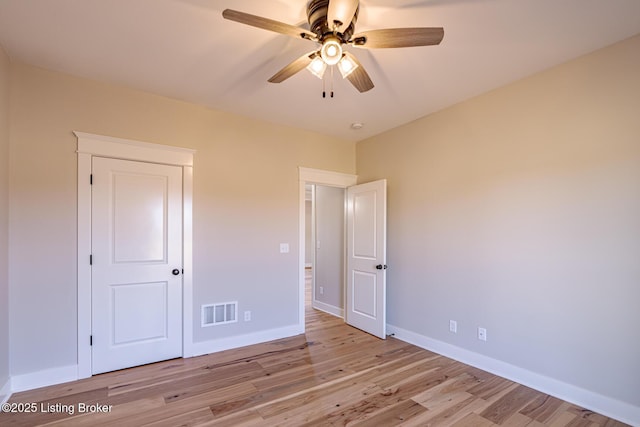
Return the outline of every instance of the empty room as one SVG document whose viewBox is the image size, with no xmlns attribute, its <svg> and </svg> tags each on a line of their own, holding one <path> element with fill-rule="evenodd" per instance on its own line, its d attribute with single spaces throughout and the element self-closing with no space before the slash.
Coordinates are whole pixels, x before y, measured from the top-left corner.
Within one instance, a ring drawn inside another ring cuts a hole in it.
<svg viewBox="0 0 640 427">
<path fill-rule="evenodd" d="M 284 0 L 266 3 L 253 0 L 0 0 L 0 425 L 241 426 L 359 425 L 364 426 L 640 426 L 640 3 L 636 0 Z"/>
</svg>

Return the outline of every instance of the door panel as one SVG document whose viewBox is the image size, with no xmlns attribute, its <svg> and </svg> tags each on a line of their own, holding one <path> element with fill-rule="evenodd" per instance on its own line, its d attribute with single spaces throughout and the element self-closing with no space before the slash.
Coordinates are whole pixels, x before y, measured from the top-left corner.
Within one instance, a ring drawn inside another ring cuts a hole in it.
<svg viewBox="0 0 640 427">
<path fill-rule="evenodd" d="M 349 187 L 347 191 L 347 268 L 348 272 L 346 322 L 351 325 L 381 338 L 386 338 L 386 179 Z"/>
<path fill-rule="evenodd" d="M 172 269 L 182 270 L 182 171 L 180 167 L 94 157 L 92 167 L 93 178 L 92 193 L 92 370 L 95 374 L 182 356 L 182 275 L 172 275 Z"/>
<path fill-rule="evenodd" d="M 113 263 L 148 262 L 166 262 L 167 244 L 167 210 L 165 204 L 168 188 L 166 176 L 150 176 L 120 173 L 113 175 L 113 233 L 114 240 Z"/>
<path fill-rule="evenodd" d="M 366 316 L 372 319 L 376 318 L 377 310 L 376 303 L 377 299 L 376 284 L 376 274 L 353 270 L 353 307 L 352 309 L 354 313 L 362 316 Z"/>
<path fill-rule="evenodd" d="M 375 190 L 359 192 L 353 193 L 353 207 L 354 211 L 353 218 L 353 230 L 354 246 L 353 255 L 360 259 L 371 259 L 375 260 L 377 256 L 376 249 L 376 241 L 377 237 L 376 230 L 376 213 L 375 208 L 377 200 L 376 199 L 377 194 Z"/>
<path fill-rule="evenodd" d="M 111 286 L 111 299 L 110 303 L 113 311 L 112 340 L 111 345 L 115 346 L 123 344 L 142 343 L 153 340 L 167 339 L 167 314 L 168 282 L 157 282 L 155 283 L 145 283 L 127 284 Z M 145 309 L 142 314 L 138 305 L 139 301 L 144 301 Z"/>
</svg>

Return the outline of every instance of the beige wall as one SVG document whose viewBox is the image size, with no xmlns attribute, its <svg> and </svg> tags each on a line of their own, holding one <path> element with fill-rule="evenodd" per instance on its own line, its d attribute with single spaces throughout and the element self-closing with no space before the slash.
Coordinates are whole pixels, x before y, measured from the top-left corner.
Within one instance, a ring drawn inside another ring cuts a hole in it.
<svg viewBox="0 0 640 427">
<path fill-rule="evenodd" d="M 9 58 L 0 45 L 0 390 L 6 383 L 9 376 L 9 328 L 8 323 L 9 319 L 8 276 L 8 223 L 9 203 L 8 199 L 9 155 L 9 95 L 10 67 Z M 4 398 L 0 393 L 0 401 Z"/>
<path fill-rule="evenodd" d="M 261 122 L 137 91 L 81 79 L 20 64 L 13 64 L 12 82 L 10 239 L 11 333 L 12 375 L 76 364 L 76 140 L 73 130 L 196 149 L 194 175 L 194 339 L 200 341 L 294 325 L 298 323 L 298 166 L 353 173 L 355 166 L 355 144 L 307 132 Z M 252 321 L 211 328 L 199 328 L 200 304 L 239 300 L 239 311 L 252 310 Z M 279 254 L 279 244 L 286 242 L 292 247 L 289 254 Z"/>
<path fill-rule="evenodd" d="M 640 113 L 640 35 L 620 43 L 481 96 L 357 144 L 357 172 L 362 182 L 387 177 L 389 201 L 388 219 L 388 322 L 394 326 L 640 407 Z M 488 328 L 488 342 L 475 338 L 477 326 Z M 448 332 L 449 319 L 458 320 L 458 335 Z"/>
</svg>

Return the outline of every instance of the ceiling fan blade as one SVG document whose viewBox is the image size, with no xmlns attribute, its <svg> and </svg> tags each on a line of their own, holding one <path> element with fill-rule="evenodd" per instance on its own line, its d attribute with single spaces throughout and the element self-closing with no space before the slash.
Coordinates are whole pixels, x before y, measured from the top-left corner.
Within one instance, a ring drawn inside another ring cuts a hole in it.
<svg viewBox="0 0 640 427">
<path fill-rule="evenodd" d="M 440 27 L 435 27 L 431 28 L 403 28 L 372 30 L 357 34 L 352 37 L 351 42 L 355 47 L 376 48 L 392 48 L 437 45 L 441 42 L 444 36 L 444 29 Z"/>
<path fill-rule="evenodd" d="M 289 64 L 279 71 L 268 80 L 271 83 L 280 83 L 289 78 L 300 71 L 306 68 L 318 54 L 315 50 L 300 57 Z"/>
<path fill-rule="evenodd" d="M 328 26 L 330 30 L 334 30 L 334 23 L 339 23 L 335 29 L 340 32 L 349 26 L 358 8 L 359 2 L 358 0 L 330 0 L 328 5 L 327 20 Z"/>
<path fill-rule="evenodd" d="M 358 91 L 362 93 L 371 90 L 374 86 L 374 84 L 362 65 L 355 56 L 349 53 L 350 52 L 345 52 L 345 55 L 353 62 L 358 65 L 356 69 L 350 74 L 346 77 L 350 82 Z"/>
<path fill-rule="evenodd" d="M 230 9 L 225 9 L 222 14 L 225 19 L 237 22 L 259 28 L 298 38 L 302 38 L 312 40 L 317 40 L 317 36 L 314 34 L 302 28 L 266 18 Z"/>
</svg>

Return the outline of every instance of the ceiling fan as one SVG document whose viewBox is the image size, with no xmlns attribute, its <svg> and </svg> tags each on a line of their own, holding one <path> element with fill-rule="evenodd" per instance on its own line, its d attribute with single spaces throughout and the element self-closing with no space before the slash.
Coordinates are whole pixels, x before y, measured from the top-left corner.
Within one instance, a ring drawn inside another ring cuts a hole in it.
<svg viewBox="0 0 640 427">
<path fill-rule="evenodd" d="M 359 8 L 359 0 L 312 0 L 308 3 L 307 12 L 310 31 L 300 27 L 230 9 L 224 10 L 222 14 L 225 19 L 290 36 L 316 42 L 319 47 L 295 60 L 276 73 L 268 81 L 272 83 L 280 83 L 306 68 L 321 80 L 327 68 L 335 65 L 343 76 L 360 92 L 365 92 L 375 87 L 370 77 L 356 57 L 343 49 L 343 44 L 361 48 L 391 48 L 438 45 L 444 37 L 444 31 L 442 27 L 426 28 L 397 28 L 372 30 L 354 34 Z"/>
</svg>

